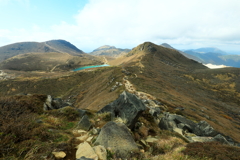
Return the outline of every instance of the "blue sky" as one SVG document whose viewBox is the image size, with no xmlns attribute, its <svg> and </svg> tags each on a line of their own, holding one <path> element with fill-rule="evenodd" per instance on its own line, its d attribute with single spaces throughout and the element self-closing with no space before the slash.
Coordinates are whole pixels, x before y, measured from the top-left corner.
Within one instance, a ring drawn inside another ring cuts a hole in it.
<svg viewBox="0 0 240 160">
<path fill-rule="evenodd" d="M 41 42 L 53 39 L 65 39 L 84 51 L 89 52 L 103 45 L 113 45 L 120 48 L 132 48 L 146 41 L 150 41 L 157 44 L 167 43 L 178 49 L 185 49 L 205 47 L 216 47 L 229 52 L 240 53 L 240 0 L 167 0 L 73 0 L 0 0 L 0 46 L 23 41 L 34 41 Z"/>
</svg>

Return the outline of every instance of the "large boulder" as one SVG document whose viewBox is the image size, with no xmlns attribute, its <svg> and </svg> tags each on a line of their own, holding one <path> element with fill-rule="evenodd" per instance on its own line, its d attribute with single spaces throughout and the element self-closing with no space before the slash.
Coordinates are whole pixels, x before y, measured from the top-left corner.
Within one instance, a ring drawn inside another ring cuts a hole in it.
<svg viewBox="0 0 240 160">
<path fill-rule="evenodd" d="M 102 127 L 101 131 L 94 144 L 95 145 L 101 145 L 105 147 L 106 148 L 111 148 L 111 152 L 112 150 L 116 156 L 122 158 L 129 158 L 131 151 L 135 151 L 138 150 L 137 144 L 135 142 L 129 130 L 126 125 L 122 123 L 118 123 L 111 121 L 106 124 L 106 125 Z"/>
<path fill-rule="evenodd" d="M 131 129 L 132 129 L 137 121 L 137 120 L 141 114 L 146 108 L 146 107 L 142 101 L 135 95 L 125 91 L 121 94 L 120 95 L 118 99 L 117 99 L 113 102 L 102 108 L 98 113 L 110 112 L 112 120 L 113 120 L 117 117 L 119 117 L 125 121 L 126 121 L 126 125 Z"/>
<path fill-rule="evenodd" d="M 196 126 L 194 129 L 194 134 L 198 135 L 199 136 L 208 136 L 213 137 L 217 135 L 218 133 L 216 130 L 205 121 L 200 121 Z"/>
</svg>

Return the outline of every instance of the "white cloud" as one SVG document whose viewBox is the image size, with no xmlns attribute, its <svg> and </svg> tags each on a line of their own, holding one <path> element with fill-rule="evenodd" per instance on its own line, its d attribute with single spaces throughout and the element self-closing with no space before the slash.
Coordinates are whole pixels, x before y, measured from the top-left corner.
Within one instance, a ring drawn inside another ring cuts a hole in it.
<svg viewBox="0 0 240 160">
<path fill-rule="evenodd" d="M 90 0 L 83 10 L 82 10 L 75 14 L 76 24 L 67 24 L 66 22 L 62 22 L 53 26 L 46 32 L 41 31 L 41 29 L 33 29 L 30 31 L 20 31 L 26 35 L 24 39 L 31 38 L 28 40 L 47 40 L 46 38 L 59 39 L 57 38 L 65 39 L 73 43 L 81 49 L 90 51 L 101 45 L 107 44 L 119 47 L 133 47 L 145 41 L 151 41 L 155 43 L 161 43 L 166 42 L 180 47 L 185 45 L 189 45 L 189 47 L 213 46 L 225 48 L 232 45 L 232 48 L 239 48 L 240 30 L 240 0 L 167 0 L 95 0 Z"/>
</svg>

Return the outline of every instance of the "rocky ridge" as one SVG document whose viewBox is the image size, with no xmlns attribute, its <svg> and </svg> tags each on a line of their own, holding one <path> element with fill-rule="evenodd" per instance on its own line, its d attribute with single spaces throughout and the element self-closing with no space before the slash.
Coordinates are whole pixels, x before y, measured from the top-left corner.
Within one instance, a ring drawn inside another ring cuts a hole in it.
<svg viewBox="0 0 240 160">
<path fill-rule="evenodd" d="M 160 140 L 156 130 L 154 130 L 146 123 L 151 123 L 152 126 L 158 126 L 160 130 L 167 130 L 171 132 L 174 132 L 180 136 L 184 140 L 189 143 L 198 142 L 213 142 L 213 141 L 232 146 L 240 145 L 238 143 L 233 141 L 230 137 L 227 137 L 217 131 L 205 121 L 195 122 L 183 116 L 166 112 L 164 104 L 155 100 L 150 99 L 143 96 L 140 97 L 134 94 L 125 91 L 120 94 L 118 99 L 104 107 L 96 113 L 92 113 L 89 119 L 89 113 L 90 112 L 78 109 L 81 117 L 82 117 L 76 129 L 72 130 L 75 137 L 75 142 L 77 150 L 76 153 L 76 159 L 79 160 L 87 159 L 92 160 L 105 160 L 111 158 L 118 158 L 127 159 L 134 156 L 143 158 L 143 153 L 155 153 L 153 145 Z M 65 157 L 64 151 L 60 151 L 59 153 L 53 152 L 54 156 L 58 159 L 59 155 L 62 155 L 61 159 Z M 44 105 L 44 109 L 51 100 L 51 97 L 48 96 Z M 148 122 L 141 121 L 141 117 L 148 115 Z M 64 107 L 60 102 L 59 105 L 55 105 L 55 109 Z M 101 127 L 97 124 L 104 122 L 104 125 Z M 92 117 L 99 117 L 96 119 Z M 62 102 L 59 98 L 58 101 Z"/>
</svg>

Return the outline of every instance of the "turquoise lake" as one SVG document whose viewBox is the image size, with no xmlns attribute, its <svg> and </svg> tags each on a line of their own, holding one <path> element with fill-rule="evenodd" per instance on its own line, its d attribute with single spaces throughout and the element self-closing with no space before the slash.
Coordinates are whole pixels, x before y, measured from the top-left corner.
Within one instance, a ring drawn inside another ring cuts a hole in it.
<svg viewBox="0 0 240 160">
<path fill-rule="evenodd" d="M 86 66 L 74 69 L 73 71 L 77 71 L 86 69 L 95 68 L 102 67 L 111 66 L 107 64 L 103 64 L 105 65 L 100 65 L 90 66 Z"/>
</svg>

